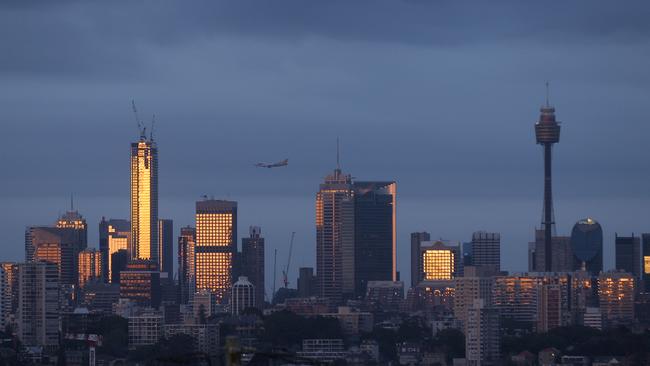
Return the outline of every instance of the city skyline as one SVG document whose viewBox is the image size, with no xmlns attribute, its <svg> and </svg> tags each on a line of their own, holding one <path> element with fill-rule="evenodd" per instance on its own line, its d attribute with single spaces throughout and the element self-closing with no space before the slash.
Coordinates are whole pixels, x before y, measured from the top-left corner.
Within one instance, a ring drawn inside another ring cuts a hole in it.
<svg viewBox="0 0 650 366">
<path fill-rule="evenodd" d="M 192 222 L 192 202 L 204 194 L 240 201 L 240 231 L 257 224 L 265 230 L 268 248 L 279 248 L 279 257 L 286 257 L 288 233 L 295 231 L 304 248 L 312 248 L 313 234 L 311 218 L 313 189 L 334 165 L 333 140 L 341 136 L 343 169 L 366 179 L 395 179 L 401 187 L 397 221 L 398 269 L 408 282 L 408 233 L 426 230 L 435 238 L 468 241 L 478 229 L 502 233 L 503 269 L 525 270 L 526 247 L 541 219 L 541 157 L 531 128 L 544 101 L 544 83 L 550 80 L 551 98 L 563 123 L 562 142 L 554 150 L 554 204 L 558 234 L 569 235 L 573 222 L 591 216 L 604 226 L 605 269 L 612 267 L 614 233 L 646 232 L 649 173 L 643 168 L 647 71 L 642 61 L 649 55 L 641 36 L 649 32 L 642 19 L 649 9 L 641 2 L 624 7 L 592 2 L 593 13 L 576 24 L 577 7 L 562 6 L 477 5 L 477 14 L 467 14 L 468 28 L 439 18 L 438 24 L 453 43 L 444 42 L 422 15 L 436 9 L 431 4 L 381 5 L 367 17 L 378 22 L 397 10 L 420 29 L 405 25 L 399 36 L 369 30 L 367 22 L 359 29 L 346 22 L 339 31 L 329 16 L 314 24 L 287 23 L 286 28 L 276 25 L 284 18 L 280 11 L 258 14 L 273 31 L 270 35 L 255 26 L 248 33 L 243 25 L 251 8 L 235 6 L 224 11 L 230 21 L 216 29 L 190 9 L 186 10 L 206 39 L 196 40 L 193 32 L 177 31 L 175 41 L 162 45 L 156 37 L 166 34 L 155 17 L 140 19 L 152 28 L 133 27 L 129 15 L 100 15 L 101 5 L 82 7 L 73 1 L 62 10 L 48 13 L 48 23 L 62 26 L 43 50 L 60 44 L 59 34 L 75 34 L 84 27 L 70 19 L 67 10 L 80 10 L 88 21 L 120 21 L 136 39 L 119 45 L 110 30 L 90 29 L 88 34 L 115 51 L 131 55 L 133 68 L 100 67 L 97 48 L 85 38 L 78 45 L 89 56 L 68 64 L 65 59 L 36 58 L 38 63 L 2 60 L 5 72 L 12 72 L 0 94 L 0 103 L 9 128 L 0 138 L 0 154 L 5 165 L 0 202 L 13 213 L 0 221 L 0 229 L 8 233 L 0 253 L 9 260 L 21 260 L 22 227 L 49 223 L 65 207 L 68 194 L 74 191 L 80 211 L 89 221 L 89 245 L 97 246 L 96 224 L 102 216 L 129 219 L 124 149 L 138 134 L 128 102 L 134 97 L 145 115 L 158 114 L 156 134 L 161 147 L 160 216 L 175 220 L 174 232 Z M 27 25 L 38 23 L 47 8 L 23 6 L 4 10 L 5 25 L 21 29 L 11 16 Z M 252 162 L 290 158 L 291 165 L 283 171 L 254 169 Z M 480 27 L 491 26 L 505 8 L 519 19 L 534 19 L 528 24 L 505 22 L 488 33 Z M 267 218 L 274 212 L 261 206 L 290 201 L 286 224 Z M 299 246 L 294 257 L 306 259 L 301 265 L 315 266 L 313 248 L 302 252 Z M 143 46 L 157 61 L 129 51 Z M 239 62 L 238 57 L 268 60 L 262 64 Z M 40 149 L 21 149 L 30 143 L 57 154 L 42 154 Z M 348 5 L 352 17 L 363 13 L 363 7 Z M 35 46 L 44 41 L 31 33 L 23 32 Z M 345 99 L 330 95 L 340 87 L 347 90 Z M 318 7 L 322 12 L 344 6 L 335 3 Z M 489 47 L 492 58 L 473 61 Z M 212 146 L 198 153 L 182 146 Z M 369 63 L 368 55 L 386 55 L 385 59 Z M 559 39 L 551 29 L 558 29 L 570 36 Z M 302 4 L 291 3 L 302 14 L 309 14 Z M 316 126 L 329 126 L 316 136 L 311 132 Z M 8 38 L 8 49 L 17 48 L 14 36 Z M 103 169 L 81 169 L 98 161 Z M 330 56 L 319 62 L 323 55 L 346 54 L 346 59 Z M 163 15 L 178 10 L 172 6 L 160 10 Z M 75 151 L 94 151 L 92 159 Z M 269 203 L 258 198 L 283 196 Z M 35 55 L 18 52 L 28 62 Z M 456 5 L 447 5 L 446 11 L 459 11 Z M 186 98 L 190 94 L 216 97 Z M 431 213 L 430 206 L 445 211 Z M 27 169 L 37 163 L 43 169 Z M 552 26 L 540 28 L 538 21 Z M 251 99 L 257 108 L 248 108 Z"/>
</svg>

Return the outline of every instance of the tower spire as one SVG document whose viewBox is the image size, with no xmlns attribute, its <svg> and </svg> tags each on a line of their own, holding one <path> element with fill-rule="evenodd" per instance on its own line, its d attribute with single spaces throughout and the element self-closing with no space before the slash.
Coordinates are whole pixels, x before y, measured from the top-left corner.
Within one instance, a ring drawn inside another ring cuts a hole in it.
<svg viewBox="0 0 650 366">
<path fill-rule="evenodd" d="M 547 108 L 550 107 L 549 98 L 549 83 L 547 80 L 545 84 L 546 90 L 546 106 Z"/>
<path fill-rule="evenodd" d="M 73 212 L 74 210 L 73 197 L 73 193 L 71 193 L 70 196 L 70 211 Z"/>
<path fill-rule="evenodd" d="M 336 158 L 337 170 L 341 171 L 340 170 L 340 148 L 339 137 L 337 136 L 336 154 Z"/>
</svg>

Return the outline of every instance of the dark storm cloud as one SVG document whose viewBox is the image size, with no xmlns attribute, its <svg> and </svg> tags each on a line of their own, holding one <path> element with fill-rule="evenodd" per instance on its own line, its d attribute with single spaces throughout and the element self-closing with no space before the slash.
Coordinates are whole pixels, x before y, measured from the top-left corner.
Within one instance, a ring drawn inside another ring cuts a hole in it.
<svg viewBox="0 0 650 366">
<path fill-rule="evenodd" d="M 217 36 L 224 37 L 240 36 L 271 40 L 297 41 L 317 37 L 342 41 L 375 42 L 391 42 L 426 47 L 443 47 L 487 43 L 517 42 L 524 43 L 574 43 L 578 42 L 613 43 L 646 42 L 650 33 L 650 5 L 643 1 L 629 1 L 624 4 L 608 1 L 537 2 L 513 1 L 363 1 L 270 1 L 232 1 L 174 2 L 168 1 L 122 2 L 72 1 L 51 3 L 45 2 L 4 2 L 0 9 L 0 72 L 13 75 L 53 74 L 93 76 L 109 75 L 113 78 L 135 78 L 146 69 L 147 58 L 156 56 L 142 51 L 149 44 L 165 47 Z"/>
</svg>

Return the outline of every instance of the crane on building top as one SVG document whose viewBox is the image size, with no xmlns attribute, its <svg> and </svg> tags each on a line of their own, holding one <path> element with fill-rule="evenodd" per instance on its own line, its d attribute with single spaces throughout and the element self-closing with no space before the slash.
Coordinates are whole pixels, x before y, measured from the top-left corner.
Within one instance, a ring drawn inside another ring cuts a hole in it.
<svg viewBox="0 0 650 366">
<path fill-rule="evenodd" d="M 284 270 L 283 271 L 283 278 L 284 288 L 287 288 L 289 283 L 288 279 L 288 275 L 290 267 L 292 252 L 293 245 L 294 239 L 296 232 L 292 232 L 290 242 L 288 257 L 287 264 Z"/>
<path fill-rule="evenodd" d="M 146 139 L 146 127 L 145 127 L 143 122 L 142 121 L 139 117 L 137 109 L 134 100 L 132 100 L 132 108 L 138 127 L 139 133 L 140 131 L 140 138 L 142 139 Z"/>
</svg>

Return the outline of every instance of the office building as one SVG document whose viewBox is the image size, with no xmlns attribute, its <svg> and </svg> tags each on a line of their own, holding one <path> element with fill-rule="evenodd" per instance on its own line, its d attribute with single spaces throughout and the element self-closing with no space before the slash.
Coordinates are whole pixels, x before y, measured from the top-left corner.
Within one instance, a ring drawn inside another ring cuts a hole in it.
<svg viewBox="0 0 650 366">
<path fill-rule="evenodd" d="M 598 278 L 598 288 L 600 307 L 605 324 L 609 327 L 621 324 L 630 324 L 634 319 L 635 286 L 637 277 L 629 273 L 618 271 L 608 271 L 600 274 Z"/>
<path fill-rule="evenodd" d="M 411 234 L 411 251 L 410 249 L 411 257 L 411 287 L 416 287 L 419 283 L 421 279 L 421 275 L 423 272 L 422 267 L 421 252 L 421 248 L 422 242 L 426 242 L 431 240 L 429 232 L 415 232 Z"/>
<path fill-rule="evenodd" d="M 491 233 L 483 231 L 473 232 L 471 244 L 472 265 L 477 266 L 488 266 L 494 268 L 495 271 L 500 271 L 500 233 Z"/>
<path fill-rule="evenodd" d="M 156 344 L 163 334 L 164 315 L 160 312 L 151 309 L 139 312 L 128 317 L 128 348 L 131 350 L 144 346 L 150 346 Z"/>
<path fill-rule="evenodd" d="M 583 320 L 582 325 L 589 327 L 595 328 L 601 330 L 603 329 L 603 318 L 599 307 L 587 307 L 583 316 Z"/>
<path fill-rule="evenodd" d="M 50 350 L 57 349 L 59 342 L 60 314 L 59 309 L 59 272 L 56 264 L 45 262 L 18 263 L 18 295 L 17 334 L 24 346 L 40 346 Z"/>
<path fill-rule="evenodd" d="M 113 266 L 112 258 L 114 253 L 123 250 L 128 256 L 128 251 L 130 247 L 131 229 L 130 221 L 121 219 L 111 219 L 107 220 L 103 217 L 99 224 L 99 248 L 102 255 L 102 270 L 103 276 L 107 282 L 113 282 L 116 278 L 119 284 L 119 272 L 114 274 L 112 270 Z M 127 256 L 126 260 L 130 259 Z"/>
<path fill-rule="evenodd" d="M 574 263 L 571 248 L 571 237 L 565 236 L 553 236 L 551 240 L 551 251 L 550 262 L 547 263 L 546 258 L 546 249 L 545 230 L 535 230 L 536 235 L 533 252 L 535 257 L 533 261 L 535 267 L 529 269 L 531 272 L 570 272 L 574 270 Z M 551 270 L 547 271 L 544 269 L 546 264 L 550 265 Z"/>
<path fill-rule="evenodd" d="M 165 324 L 163 327 L 164 337 L 169 338 L 175 335 L 182 334 L 189 335 L 194 339 L 196 351 L 213 357 L 218 355 L 221 351 L 220 342 L 220 324 L 214 323 L 207 324 Z"/>
<path fill-rule="evenodd" d="M 109 273 L 111 274 L 111 278 L 110 283 L 116 284 L 120 285 L 120 276 L 121 272 L 126 270 L 128 262 L 129 255 L 127 249 L 120 249 L 110 255 L 111 266 Z"/>
<path fill-rule="evenodd" d="M 209 290 L 213 292 L 219 303 L 224 302 L 230 292 L 233 276 L 233 264 L 237 246 L 237 202 L 209 199 L 196 202 L 196 235 L 195 258 L 195 285 L 196 291 Z"/>
<path fill-rule="evenodd" d="M 319 296 L 331 299 L 336 302 L 342 301 L 343 293 L 352 294 L 354 290 L 354 194 L 352 186 L 352 177 L 348 174 L 343 174 L 338 165 L 332 174 L 326 176 L 316 196 L 316 266 Z"/>
<path fill-rule="evenodd" d="M 466 363 L 468 366 L 489 365 L 500 365 L 500 331 L 499 314 L 497 310 L 492 308 L 482 299 L 477 299 L 468 310 L 467 315 L 466 338 Z"/>
<path fill-rule="evenodd" d="M 150 260 L 158 264 L 159 245 L 158 240 L 158 152 L 156 144 L 151 137 L 147 139 L 143 129 L 139 141 L 131 144 L 131 187 L 130 212 L 131 236 L 129 252 L 130 260 Z"/>
<path fill-rule="evenodd" d="M 630 236 L 619 236 L 616 232 L 615 237 L 615 269 L 627 272 L 634 275 L 636 278 L 640 278 L 641 255 L 640 252 L 640 238 L 633 234 Z"/>
<path fill-rule="evenodd" d="M 329 363 L 333 363 L 335 360 L 344 359 L 348 354 L 345 349 L 345 345 L 342 339 L 304 339 L 302 342 L 302 351 L 297 352 L 297 356 L 316 360 L 320 362 Z"/>
<path fill-rule="evenodd" d="M 299 276 L 297 286 L 298 293 L 298 297 L 304 298 L 314 296 L 316 295 L 316 290 L 317 280 L 314 274 L 314 269 L 311 267 L 300 267 L 299 270 Z"/>
<path fill-rule="evenodd" d="M 642 279 L 642 283 L 641 292 L 650 294 L 650 234 L 642 234 Z"/>
<path fill-rule="evenodd" d="M 195 319 L 200 322 L 204 322 L 204 318 L 210 317 L 216 313 L 216 300 L 214 294 L 210 290 L 204 289 L 193 294 L 192 299 L 192 307 Z"/>
<path fill-rule="evenodd" d="M 128 299 L 137 304 L 144 307 L 151 307 L 156 308 L 160 305 L 161 299 L 161 294 L 160 273 L 157 268 L 157 263 L 153 261 L 141 260 L 138 260 L 128 263 L 125 270 L 120 273 L 120 298 L 124 299 Z"/>
<path fill-rule="evenodd" d="M 173 271 L 174 262 L 173 253 L 173 244 L 174 240 L 173 231 L 173 221 L 169 219 L 158 219 L 158 262 L 160 272 L 164 272 L 168 274 L 168 278 L 173 279 L 174 274 Z"/>
<path fill-rule="evenodd" d="M 189 302 L 190 296 L 194 291 L 194 272 L 195 268 L 194 263 L 194 256 L 196 240 L 196 229 L 190 226 L 182 227 L 178 241 L 178 277 L 180 300 L 180 304 L 186 304 Z"/>
<path fill-rule="evenodd" d="M 355 297 L 362 297 L 366 292 L 368 281 L 397 281 L 396 260 L 396 182 L 364 182 L 358 181 L 353 183 L 354 197 L 354 291 Z"/>
<path fill-rule="evenodd" d="M 231 313 L 234 315 L 241 315 L 245 309 L 257 306 L 256 305 L 256 293 L 255 286 L 249 281 L 247 277 L 240 276 L 236 282 L 232 285 L 231 306 Z"/>
<path fill-rule="evenodd" d="M 42 260 L 57 264 L 59 272 L 61 284 L 72 285 L 76 285 L 78 278 L 78 254 L 87 247 L 87 225 L 85 220 L 76 210 L 71 210 L 60 216 L 54 226 L 40 226 L 28 227 L 25 234 L 25 243 L 26 261 L 38 261 Z"/>
<path fill-rule="evenodd" d="M 573 227 L 570 242 L 573 259 L 573 269 L 578 270 L 583 269 L 593 275 L 598 275 L 603 269 L 603 235 L 601 226 L 598 222 L 591 218 L 587 218 L 577 222 Z"/>
<path fill-rule="evenodd" d="M 404 299 L 404 283 L 401 281 L 369 281 L 367 288 L 367 292 L 365 297 L 365 301 L 371 309 L 397 312 L 402 304 Z"/>
<path fill-rule="evenodd" d="M 102 280 L 102 270 L 101 253 L 95 249 L 85 249 L 79 253 L 78 260 L 78 271 L 79 277 L 78 282 L 80 287 L 83 288 L 90 282 L 97 282 Z"/>
<path fill-rule="evenodd" d="M 420 257 L 422 271 L 419 275 L 418 284 L 422 281 L 450 280 L 458 276 L 462 276 L 462 259 L 460 243 L 446 242 L 440 241 L 430 242 L 421 242 L 420 249 L 421 252 Z"/>
<path fill-rule="evenodd" d="M 264 239 L 261 235 L 261 228 L 256 226 L 249 226 L 249 238 L 242 238 L 242 274 L 254 285 L 256 293 L 255 292 L 256 306 L 263 308 L 265 296 L 265 244 Z"/>
<path fill-rule="evenodd" d="M 550 106 L 547 95 L 546 103 L 540 110 L 541 114 L 539 120 L 535 125 L 536 142 L 544 147 L 544 199 L 542 221 L 543 233 L 542 237 L 544 241 L 543 252 L 548 253 L 552 253 L 552 238 L 555 234 L 555 227 L 552 194 L 552 148 L 553 144 L 558 143 L 560 136 L 560 126 L 556 120 L 555 113 L 555 108 Z M 538 262 L 538 265 L 543 272 L 553 272 L 551 255 L 544 255 L 544 262 Z M 538 247 L 537 251 L 540 251 Z"/>
</svg>

